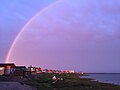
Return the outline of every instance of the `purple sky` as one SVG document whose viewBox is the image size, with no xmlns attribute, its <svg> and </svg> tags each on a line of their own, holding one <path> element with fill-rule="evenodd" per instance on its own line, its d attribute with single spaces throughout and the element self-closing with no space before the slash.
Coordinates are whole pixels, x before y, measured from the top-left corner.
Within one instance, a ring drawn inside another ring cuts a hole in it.
<svg viewBox="0 0 120 90">
<path fill-rule="evenodd" d="M 45 7 L 49 5 L 49 4 L 54 2 L 56 0 L 36 0 L 33 4 L 33 1 L 27 0 L 1 0 L 0 3 L 0 61 L 3 62 L 4 62 L 10 47 L 13 42 L 14 39 L 18 33 L 28 20 Z"/>
<path fill-rule="evenodd" d="M 74 69 L 78 71 L 97 72 L 120 72 L 120 64 L 119 66 L 120 60 L 120 32 L 119 28 L 120 18 L 120 1 L 118 0 L 64 0 L 63 1 L 48 9 L 41 14 L 40 14 L 29 23 L 29 25 L 25 27 L 24 32 L 20 36 L 17 41 L 14 47 L 10 56 L 10 60 L 8 61 L 14 62 L 18 65 L 31 65 L 40 66 L 44 68 L 59 69 Z M 16 35 L 30 18 L 36 14 L 41 8 L 50 3 L 50 0 L 45 0 L 48 2 L 41 2 L 45 5 L 36 3 L 32 4 L 22 1 L 16 6 L 16 11 L 22 10 L 22 12 L 19 12 L 20 16 L 13 13 L 12 8 L 11 10 L 13 14 L 17 17 L 15 21 L 9 22 L 8 21 L 7 17 L 15 18 L 11 15 L 2 14 L 4 18 L 0 18 L 1 19 L 6 19 L 6 22 L 0 22 L 0 28 L 2 28 L 0 31 L 0 49 L 1 61 L 5 58 L 6 54 L 9 49 L 11 43 Z M 27 5 L 30 5 L 28 9 L 29 9 L 27 14 L 25 9 L 21 6 L 23 2 Z M 17 2 L 13 2 L 10 6 L 15 6 Z M 5 5 L 2 10 L 6 13 Z M 17 10 L 18 5 L 21 7 Z M 23 11 L 26 15 L 22 13 Z M 10 14 L 10 9 L 9 12 Z"/>
</svg>

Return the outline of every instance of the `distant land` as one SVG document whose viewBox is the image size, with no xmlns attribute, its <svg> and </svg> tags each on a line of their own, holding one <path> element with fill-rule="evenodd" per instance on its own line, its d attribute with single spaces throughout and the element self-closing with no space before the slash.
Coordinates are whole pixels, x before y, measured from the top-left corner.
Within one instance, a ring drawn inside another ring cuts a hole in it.
<svg viewBox="0 0 120 90">
<path fill-rule="evenodd" d="M 120 73 L 86 73 L 89 74 L 120 74 Z"/>
</svg>

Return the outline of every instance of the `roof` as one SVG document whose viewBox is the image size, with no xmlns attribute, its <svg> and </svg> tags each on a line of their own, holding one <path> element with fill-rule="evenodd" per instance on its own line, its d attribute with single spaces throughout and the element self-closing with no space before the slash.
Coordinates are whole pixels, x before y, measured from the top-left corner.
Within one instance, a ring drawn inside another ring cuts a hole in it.
<svg viewBox="0 0 120 90">
<path fill-rule="evenodd" d="M 14 63 L 0 63 L 0 67 L 2 67 L 11 66 L 12 68 L 16 67 Z"/>
<path fill-rule="evenodd" d="M 16 68 L 26 68 L 26 66 L 16 66 Z"/>
<path fill-rule="evenodd" d="M 16 66 L 16 70 L 26 70 L 26 66 Z"/>
</svg>

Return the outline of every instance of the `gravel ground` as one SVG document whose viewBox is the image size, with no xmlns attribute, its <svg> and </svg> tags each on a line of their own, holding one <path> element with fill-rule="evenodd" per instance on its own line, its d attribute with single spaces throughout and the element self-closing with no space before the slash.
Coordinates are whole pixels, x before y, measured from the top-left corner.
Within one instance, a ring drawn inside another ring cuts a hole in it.
<svg viewBox="0 0 120 90">
<path fill-rule="evenodd" d="M 37 89 L 27 85 L 23 85 L 18 82 L 0 82 L 0 90 L 37 90 Z"/>
</svg>

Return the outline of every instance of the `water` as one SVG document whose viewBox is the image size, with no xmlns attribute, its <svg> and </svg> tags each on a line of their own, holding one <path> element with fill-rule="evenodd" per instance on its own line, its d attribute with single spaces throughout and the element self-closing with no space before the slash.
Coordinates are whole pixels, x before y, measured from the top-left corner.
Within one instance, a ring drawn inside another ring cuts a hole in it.
<svg viewBox="0 0 120 90">
<path fill-rule="evenodd" d="M 115 85 L 120 85 L 120 74 L 91 74 L 88 76 L 83 76 L 83 78 L 91 78 L 95 79 L 100 82 L 108 83 L 117 84 Z"/>
</svg>

